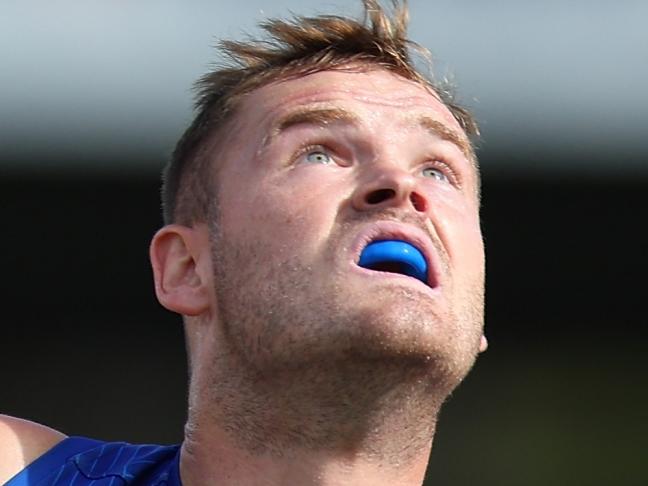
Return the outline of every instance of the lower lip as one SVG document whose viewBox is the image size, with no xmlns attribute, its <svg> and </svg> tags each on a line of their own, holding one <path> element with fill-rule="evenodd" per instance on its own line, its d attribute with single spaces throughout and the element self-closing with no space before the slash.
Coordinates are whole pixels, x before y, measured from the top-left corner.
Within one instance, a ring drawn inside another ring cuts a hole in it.
<svg viewBox="0 0 648 486">
<path fill-rule="evenodd" d="M 404 283 L 419 291 L 423 292 L 431 297 L 437 297 L 440 293 L 440 288 L 438 287 L 432 288 L 415 278 L 404 275 L 403 274 L 373 270 L 368 269 L 361 267 L 354 262 L 351 263 L 354 271 L 355 272 L 361 275 L 383 279 L 390 279 Z"/>
</svg>

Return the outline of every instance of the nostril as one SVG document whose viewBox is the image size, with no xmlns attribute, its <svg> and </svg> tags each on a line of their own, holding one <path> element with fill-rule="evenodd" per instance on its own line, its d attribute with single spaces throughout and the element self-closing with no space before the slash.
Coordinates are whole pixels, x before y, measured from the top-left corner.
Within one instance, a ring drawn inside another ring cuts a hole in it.
<svg viewBox="0 0 648 486">
<path fill-rule="evenodd" d="M 396 193 L 393 189 L 379 189 L 381 190 L 376 190 L 367 195 L 365 199 L 367 203 L 372 205 L 381 203 L 382 202 L 391 199 L 395 197 Z"/>
<path fill-rule="evenodd" d="M 427 204 L 425 198 L 415 192 L 413 192 L 410 196 L 410 200 L 416 211 L 422 212 L 426 212 L 427 210 Z"/>
</svg>

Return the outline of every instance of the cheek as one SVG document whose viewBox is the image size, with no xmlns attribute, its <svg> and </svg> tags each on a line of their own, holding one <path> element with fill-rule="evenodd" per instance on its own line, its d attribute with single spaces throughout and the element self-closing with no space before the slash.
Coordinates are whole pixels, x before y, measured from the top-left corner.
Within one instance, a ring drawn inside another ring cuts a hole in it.
<svg viewBox="0 0 648 486">
<path fill-rule="evenodd" d="M 464 228 L 461 232 L 461 238 L 459 243 L 458 254 L 463 256 L 460 260 L 459 264 L 470 272 L 476 272 L 479 276 L 483 275 L 485 264 L 485 257 L 483 239 L 479 226 L 478 219 L 474 225 Z"/>
<path fill-rule="evenodd" d="M 221 223 L 225 231 L 235 238 L 237 234 L 244 238 L 261 238 L 272 246 L 283 246 L 312 239 L 317 239 L 329 230 L 335 219 L 335 209 L 333 205 L 333 198 L 329 197 L 323 184 L 306 183 L 295 178 L 267 178 L 252 184 L 238 185 L 238 191 L 229 190 L 224 195 Z"/>
<path fill-rule="evenodd" d="M 459 193 L 453 194 L 437 195 L 435 203 L 432 209 L 433 213 L 432 217 L 439 235 L 443 242 L 453 266 L 468 269 L 477 269 L 481 272 L 484 265 L 484 253 L 483 240 L 480 227 L 479 212 L 474 201 L 468 200 L 464 197 L 459 197 Z"/>
</svg>

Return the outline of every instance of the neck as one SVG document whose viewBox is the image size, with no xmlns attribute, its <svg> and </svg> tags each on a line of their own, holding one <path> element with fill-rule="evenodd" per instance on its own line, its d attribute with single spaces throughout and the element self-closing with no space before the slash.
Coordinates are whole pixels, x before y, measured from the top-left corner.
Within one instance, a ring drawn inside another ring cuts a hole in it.
<svg viewBox="0 0 648 486">
<path fill-rule="evenodd" d="M 339 486 L 352 484 L 356 486 L 392 486 L 396 483 L 400 486 L 420 486 L 423 482 L 431 444 L 415 458 L 406 464 L 399 465 L 383 463 L 360 451 L 323 451 L 289 450 L 282 456 L 271 453 L 253 453 L 241 449 L 227 437 L 227 433 L 220 431 L 205 434 L 197 432 L 185 440 L 181 454 L 181 474 L 183 486 L 187 486 L 232 484 L 246 486 L 268 486 L 292 484 L 307 486 Z"/>
<path fill-rule="evenodd" d="M 436 398 L 438 383 L 432 379 L 428 368 L 415 365 L 404 367 L 402 362 L 355 361 L 351 363 L 321 363 L 311 367 L 267 373 L 235 373 L 231 370 L 205 380 L 195 376 L 192 381 L 189 417 L 181 458 L 181 473 L 184 486 L 230 484 L 271 486 L 289 484 L 312 485 L 422 485 L 441 401 Z"/>
</svg>

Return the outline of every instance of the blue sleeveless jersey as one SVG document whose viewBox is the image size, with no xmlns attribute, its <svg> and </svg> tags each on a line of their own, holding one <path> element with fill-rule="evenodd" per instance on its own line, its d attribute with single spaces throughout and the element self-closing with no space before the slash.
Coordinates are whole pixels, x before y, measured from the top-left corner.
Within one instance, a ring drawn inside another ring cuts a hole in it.
<svg viewBox="0 0 648 486">
<path fill-rule="evenodd" d="M 181 486 L 179 471 L 179 454 L 180 446 L 134 445 L 126 443 L 110 443 L 79 437 L 71 437 L 62 441 L 36 460 L 7 482 L 5 486 L 139 486 Z"/>
</svg>

